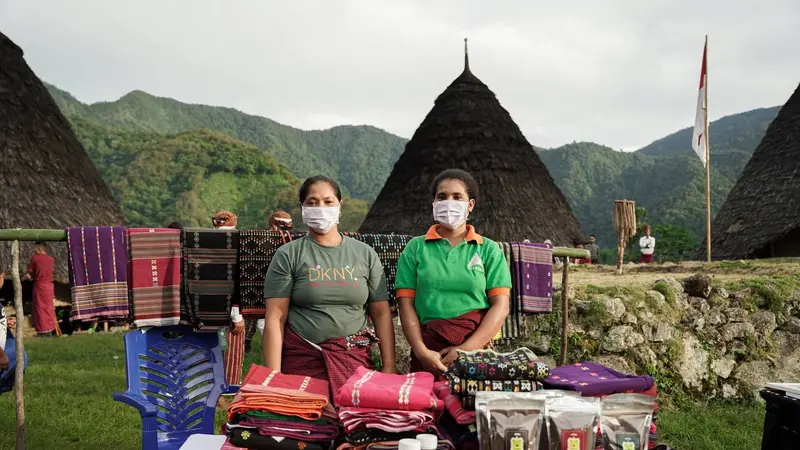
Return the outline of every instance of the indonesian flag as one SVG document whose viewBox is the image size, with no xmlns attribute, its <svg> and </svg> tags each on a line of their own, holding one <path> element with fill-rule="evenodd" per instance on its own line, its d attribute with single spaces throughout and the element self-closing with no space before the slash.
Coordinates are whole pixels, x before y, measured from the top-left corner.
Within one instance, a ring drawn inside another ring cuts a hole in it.
<svg viewBox="0 0 800 450">
<path fill-rule="evenodd" d="M 707 65 L 706 55 L 707 51 L 707 42 L 704 47 L 699 86 L 699 90 L 697 104 L 695 125 L 694 126 L 692 148 L 701 160 L 704 166 L 707 164 L 706 157 L 707 147 L 706 149 L 707 118 L 706 109 L 707 107 L 705 97 L 706 97 Z"/>
</svg>

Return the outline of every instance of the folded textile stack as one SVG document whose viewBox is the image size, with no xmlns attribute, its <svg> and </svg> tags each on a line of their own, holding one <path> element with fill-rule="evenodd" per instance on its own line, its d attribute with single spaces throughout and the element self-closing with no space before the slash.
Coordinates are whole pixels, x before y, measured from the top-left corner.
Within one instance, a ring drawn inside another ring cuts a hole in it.
<svg viewBox="0 0 800 450">
<path fill-rule="evenodd" d="M 465 409 L 474 409 L 475 392 L 482 391 L 530 392 L 536 391 L 536 383 L 545 380 L 549 374 L 549 367 L 546 363 L 539 361 L 534 353 L 526 348 L 520 348 L 512 352 L 506 353 L 500 353 L 489 350 L 481 350 L 470 352 L 459 352 L 459 356 L 449 369 L 447 373 L 451 393 L 459 397 Z"/>
<path fill-rule="evenodd" d="M 548 389 L 560 389 L 580 392 L 582 396 L 601 397 L 619 393 L 631 393 L 644 394 L 652 397 L 655 404 L 650 431 L 649 449 L 657 446 L 657 413 L 658 409 L 657 396 L 657 389 L 653 377 L 649 375 L 628 375 L 593 362 L 581 362 L 574 364 L 560 367 L 552 370 L 549 376 L 543 383 L 544 387 Z M 603 448 L 602 435 L 598 434 L 597 448 Z"/>
<path fill-rule="evenodd" d="M 358 450 L 388 450 L 397 448 L 400 439 L 412 438 L 421 433 L 435 434 L 441 438 L 435 426 L 435 422 L 443 407 L 442 403 L 434 394 L 434 376 L 428 373 L 416 372 L 405 375 L 386 374 L 360 367 L 347 381 L 339 391 L 336 397 L 336 404 L 340 406 L 339 417 L 345 436 L 345 442 L 338 446 L 339 450 L 353 449 Z M 443 439 L 439 439 L 439 450 L 452 449 L 452 443 Z"/>
<path fill-rule="evenodd" d="M 228 409 L 228 419 L 226 429 L 230 444 L 240 448 L 274 450 L 289 449 L 324 450 L 338 435 L 338 416 L 330 403 L 328 382 L 308 377 L 282 374 L 262 366 L 252 365 L 242 385 Z"/>
</svg>

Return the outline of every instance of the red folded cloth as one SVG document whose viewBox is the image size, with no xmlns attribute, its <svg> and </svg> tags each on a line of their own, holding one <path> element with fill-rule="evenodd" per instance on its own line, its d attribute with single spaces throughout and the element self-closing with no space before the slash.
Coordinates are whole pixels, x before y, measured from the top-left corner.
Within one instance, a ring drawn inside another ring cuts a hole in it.
<svg viewBox="0 0 800 450">
<path fill-rule="evenodd" d="M 464 408 L 463 403 L 457 395 L 451 393 L 449 381 L 435 382 L 434 389 L 434 393 L 439 399 L 443 401 L 445 409 L 458 424 L 463 425 L 476 424 L 476 414 L 474 410 L 468 410 Z"/>
<path fill-rule="evenodd" d="M 418 411 L 434 410 L 441 411 L 443 407 L 442 402 L 433 393 L 434 378 L 432 374 L 425 372 L 414 372 L 406 375 L 386 374 L 359 367 L 342 387 L 336 397 L 336 404 L 342 406 L 349 406 L 393 410 Z"/>
</svg>

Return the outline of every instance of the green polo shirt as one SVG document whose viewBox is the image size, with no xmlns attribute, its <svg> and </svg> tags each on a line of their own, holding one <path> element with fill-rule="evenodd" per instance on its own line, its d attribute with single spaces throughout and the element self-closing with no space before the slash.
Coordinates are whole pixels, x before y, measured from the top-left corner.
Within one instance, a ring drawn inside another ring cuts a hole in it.
<svg viewBox="0 0 800 450">
<path fill-rule="evenodd" d="M 510 295 L 511 279 L 510 270 L 502 250 L 496 242 L 478 235 L 470 225 L 465 240 L 453 247 L 448 240 L 441 237 L 438 233 L 439 225 L 430 228 L 426 235 L 413 238 L 404 249 L 399 259 L 395 286 L 398 298 L 415 298 L 415 309 L 422 324 L 435 320 L 455 318 L 471 311 L 490 308 L 489 298 L 498 295 Z"/>
</svg>

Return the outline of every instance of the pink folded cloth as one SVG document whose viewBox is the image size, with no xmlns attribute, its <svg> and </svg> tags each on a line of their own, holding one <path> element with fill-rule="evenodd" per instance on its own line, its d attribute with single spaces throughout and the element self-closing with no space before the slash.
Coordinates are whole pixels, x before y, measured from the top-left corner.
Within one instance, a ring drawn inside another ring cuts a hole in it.
<svg viewBox="0 0 800 450">
<path fill-rule="evenodd" d="M 387 374 L 382 373 L 362 367 L 358 367 L 355 372 L 340 389 L 337 395 L 335 403 L 341 407 L 346 406 L 387 410 L 426 411 L 432 410 L 439 411 L 443 410 L 443 403 L 433 394 L 434 378 L 432 374 L 425 372 L 413 372 L 407 375 Z"/>
<path fill-rule="evenodd" d="M 434 416 L 432 412 L 420 411 L 407 411 L 352 407 L 342 407 L 339 411 L 339 418 L 345 433 L 350 433 L 357 430 L 366 429 L 379 429 L 384 431 L 396 433 L 410 431 L 426 431 L 429 426 L 434 426 Z"/>
</svg>

